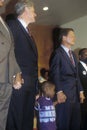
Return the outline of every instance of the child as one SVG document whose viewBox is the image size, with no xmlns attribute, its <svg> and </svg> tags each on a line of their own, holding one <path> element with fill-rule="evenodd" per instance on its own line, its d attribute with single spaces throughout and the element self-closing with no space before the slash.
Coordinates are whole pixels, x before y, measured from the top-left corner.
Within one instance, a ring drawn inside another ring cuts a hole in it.
<svg viewBox="0 0 87 130">
<path fill-rule="evenodd" d="M 46 81 L 42 83 L 41 90 L 41 95 L 37 100 L 35 106 L 36 104 L 35 108 L 38 112 L 38 116 L 39 120 L 38 123 L 39 121 L 38 127 L 39 125 L 39 130 L 56 130 L 56 119 L 55 108 L 51 99 L 51 97 L 52 99 L 55 93 L 55 85 L 48 81 Z"/>
</svg>

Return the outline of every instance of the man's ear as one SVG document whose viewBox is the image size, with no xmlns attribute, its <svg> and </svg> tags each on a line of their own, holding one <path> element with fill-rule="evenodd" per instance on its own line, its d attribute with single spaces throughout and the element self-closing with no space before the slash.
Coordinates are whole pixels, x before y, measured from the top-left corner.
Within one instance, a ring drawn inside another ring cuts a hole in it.
<svg viewBox="0 0 87 130">
<path fill-rule="evenodd" d="M 66 41 L 66 36 L 63 36 L 63 41 Z"/>
<path fill-rule="evenodd" d="M 81 60 L 81 55 L 79 55 L 79 60 Z"/>
</svg>

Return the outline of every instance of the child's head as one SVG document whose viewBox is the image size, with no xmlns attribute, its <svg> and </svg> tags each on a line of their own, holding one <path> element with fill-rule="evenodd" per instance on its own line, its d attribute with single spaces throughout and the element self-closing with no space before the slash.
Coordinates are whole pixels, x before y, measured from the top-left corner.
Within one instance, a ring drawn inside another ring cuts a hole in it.
<svg viewBox="0 0 87 130">
<path fill-rule="evenodd" d="M 46 82 L 43 82 L 41 87 L 42 93 L 44 96 L 48 97 L 53 98 L 53 97 L 55 93 L 55 86 L 52 82 L 48 81 L 44 81 Z"/>
</svg>

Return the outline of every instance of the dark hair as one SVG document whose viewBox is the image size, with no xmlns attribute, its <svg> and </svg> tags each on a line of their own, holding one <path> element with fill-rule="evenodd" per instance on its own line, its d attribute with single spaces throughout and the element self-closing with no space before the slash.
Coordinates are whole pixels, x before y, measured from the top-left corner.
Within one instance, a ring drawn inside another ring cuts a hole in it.
<svg viewBox="0 0 87 130">
<path fill-rule="evenodd" d="M 67 36 L 70 31 L 74 31 L 73 32 L 75 31 L 71 28 L 63 28 L 60 30 L 59 39 L 59 43 L 61 44 L 63 36 Z"/>
<path fill-rule="evenodd" d="M 11 14 L 6 15 L 6 20 L 5 18 L 6 22 L 10 20 L 14 20 L 16 17 L 14 13 L 9 13 Z"/>
<path fill-rule="evenodd" d="M 56 27 L 52 30 L 52 34 L 53 44 L 53 48 L 54 50 L 58 48 L 60 45 L 59 40 L 59 36 L 61 28 L 60 27 Z"/>
<path fill-rule="evenodd" d="M 82 55 L 84 54 L 84 50 L 87 50 L 87 48 L 83 48 L 79 50 L 79 55 L 83 56 Z"/>
<path fill-rule="evenodd" d="M 49 71 L 47 69 L 43 68 L 40 70 L 41 77 L 42 75 L 45 79 L 45 73 L 48 72 L 49 74 Z"/>
<path fill-rule="evenodd" d="M 44 89 L 47 87 L 51 88 L 56 86 L 50 81 L 44 81 L 41 86 L 41 93 L 45 93 Z"/>
<path fill-rule="evenodd" d="M 20 1 L 16 3 L 15 8 L 15 12 L 18 17 L 20 15 L 24 12 L 25 8 L 25 7 L 29 7 L 29 8 L 35 5 L 29 0 L 27 1 L 28 0 L 24 1 Z"/>
</svg>

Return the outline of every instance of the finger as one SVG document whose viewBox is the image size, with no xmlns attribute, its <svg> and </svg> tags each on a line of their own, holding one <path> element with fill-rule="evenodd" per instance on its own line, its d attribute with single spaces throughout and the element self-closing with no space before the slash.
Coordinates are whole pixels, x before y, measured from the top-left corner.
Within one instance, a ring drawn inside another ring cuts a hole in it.
<svg viewBox="0 0 87 130">
<path fill-rule="evenodd" d="M 22 79 L 22 84 L 24 84 L 24 79 Z"/>
</svg>

